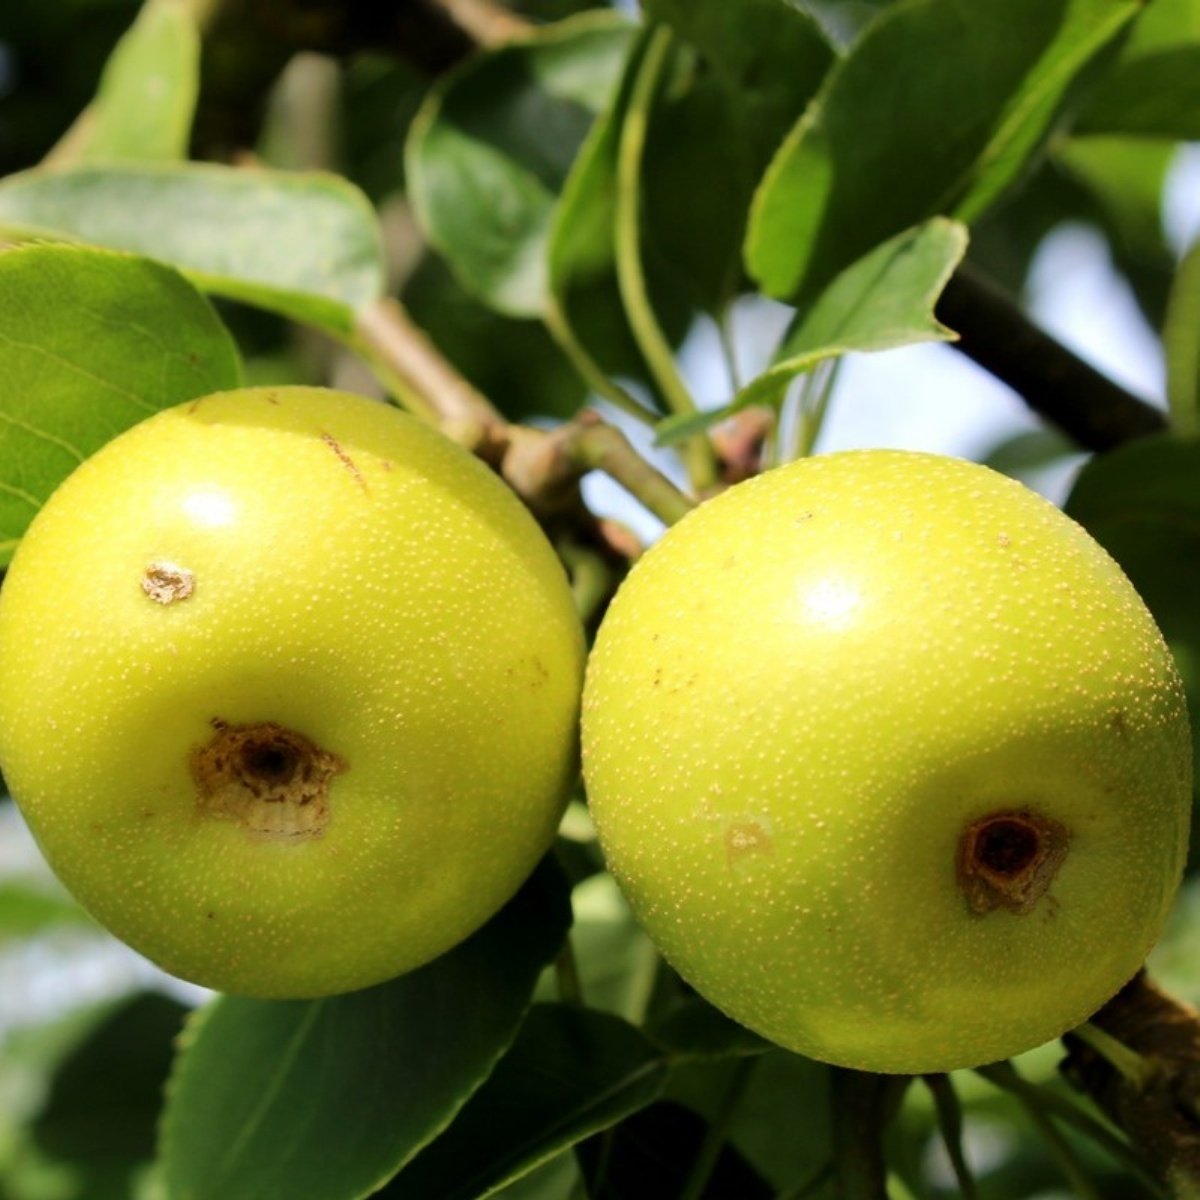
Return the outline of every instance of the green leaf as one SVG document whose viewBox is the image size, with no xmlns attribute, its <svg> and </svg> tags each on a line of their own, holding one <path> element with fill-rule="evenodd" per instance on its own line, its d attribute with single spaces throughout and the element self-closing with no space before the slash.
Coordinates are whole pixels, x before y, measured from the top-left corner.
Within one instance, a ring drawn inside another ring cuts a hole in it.
<svg viewBox="0 0 1200 1200">
<path fill-rule="evenodd" d="M 1126 275 L 1151 323 L 1157 326 L 1162 321 L 1167 295 L 1175 270 L 1175 255 L 1165 238 L 1162 223 L 1163 192 L 1176 151 L 1174 143 L 1144 139 L 1088 136 L 1063 140 L 1056 145 L 1051 161 L 1077 185 L 1091 205 L 1078 215 L 1097 222 L 1108 238 L 1115 264 Z"/>
<path fill-rule="evenodd" d="M 649 18 L 670 25 L 680 37 L 694 46 L 708 63 L 739 111 L 740 125 L 754 148 L 754 157 L 766 163 L 811 98 L 834 59 L 833 50 L 813 18 L 783 0 L 741 0 L 734 6 L 726 0 L 646 0 L 644 7 Z"/>
<path fill-rule="evenodd" d="M 560 199 L 552 214 L 546 253 L 549 292 L 561 302 L 573 286 L 595 280 L 610 273 L 614 258 L 617 158 L 621 126 L 631 87 L 644 50 L 645 38 L 639 38 L 628 54 L 624 71 L 606 109 L 593 124 L 562 186 Z"/>
<path fill-rule="evenodd" d="M 609 14 L 587 14 L 546 27 L 525 40 L 509 43 L 471 60 L 439 82 L 412 126 L 406 152 L 410 196 L 429 241 L 447 258 L 463 285 L 498 311 L 517 316 L 537 316 L 544 310 L 547 285 L 547 248 L 552 212 L 577 154 L 597 114 L 605 109 L 636 31 L 628 22 Z"/>
<path fill-rule="evenodd" d="M 39 934 L 51 928 L 61 928 L 66 926 L 92 928 L 92 921 L 76 903 L 63 893 L 49 890 L 44 885 L 9 878 L 0 882 L 0 948 L 9 942 Z"/>
<path fill-rule="evenodd" d="M 380 1194 L 388 1200 L 471 1200 L 488 1195 L 554 1157 L 558 1152 L 650 1103 L 658 1094 L 666 1075 L 665 1059 L 635 1027 L 611 1015 L 561 1005 L 535 1005 L 513 1045 L 488 1080 L 469 1101 L 453 1124 Z"/>
<path fill-rule="evenodd" d="M 518 1030 L 539 972 L 558 952 L 570 920 L 565 878 L 547 861 L 493 921 L 455 949 L 421 969 L 375 988 L 316 1001 L 274 1002 L 222 997 L 192 1025 L 171 1085 L 163 1130 L 163 1154 L 170 1196 L 195 1200 L 258 1200 L 266 1195 L 294 1200 L 346 1200 L 373 1192 L 442 1130 L 489 1073 Z"/>
<path fill-rule="evenodd" d="M 1093 459 L 1082 469 L 1065 507 L 1068 514 L 1085 526 L 1120 564 L 1152 612 L 1175 657 L 1186 688 L 1194 738 L 1200 754 L 1200 493 L 1195 482 L 1200 472 L 1200 440 L 1170 436 L 1144 438 Z"/>
<path fill-rule="evenodd" d="M 1137 0 L 909 0 L 882 13 L 839 64 L 777 154 L 757 194 L 746 244 L 747 265 L 768 293 L 783 298 L 812 296 L 835 274 L 879 242 L 932 215 L 945 214 L 973 221 L 1025 170 L 1077 76 L 1141 9 Z"/>
<path fill-rule="evenodd" d="M 759 1174 L 770 1181 L 779 1193 L 793 1196 L 801 1181 L 810 1180 L 829 1159 L 828 1066 L 780 1049 L 771 1049 L 753 1060 L 753 1070 L 729 1121 L 728 1137 Z M 709 1121 L 718 1119 L 735 1078 L 747 1064 L 736 1057 L 702 1062 L 690 1061 L 672 1072 L 665 1096 L 680 1101 Z"/>
<path fill-rule="evenodd" d="M 951 339 L 956 335 L 934 317 L 934 304 L 967 249 L 966 227 L 944 218 L 935 218 L 888 241 L 842 272 L 823 292 L 787 336 L 777 354 L 777 362 L 739 391 L 732 404 L 716 411 L 669 419 L 658 426 L 658 442 L 669 443 L 752 405 L 777 404 L 790 381 L 825 360 L 853 351 L 879 351 L 923 341 Z"/>
<path fill-rule="evenodd" d="M 1200 0 L 1154 0 L 1146 4 L 1123 48 L 1122 58 L 1130 58 L 1169 45 L 1187 41 L 1200 43 Z"/>
<path fill-rule="evenodd" d="M 1081 455 L 1078 446 L 1054 427 L 1048 425 L 1008 435 L 977 456 L 977 461 L 1002 473 L 1024 481 L 1041 470 L 1062 464 Z"/>
<path fill-rule="evenodd" d="M 1080 132 L 1191 139 L 1200 137 L 1200 40 L 1200 2 L 1196 0 L 1153 0 L 1140 15 L 1114 64 L 1094 86 L 1076 126 Z"/>
<path fill-rule="evenodd" d="M 532 416 L 571 417 L 584 402 L 587 390 L 539 321 L 507 317 L 493 310 L 461 286 L 443 258 L 428 254 L 407 280 L 401 298 L 409 314 L 451 362 L 511 420 L 527 420 Z"/>
<path fill-rule="evenodd" d="M 1186 139 L 1200 139 L 1200 43 L 1170 47 L 1118 63 L 1096 90 L 1095 98 L 1080 117 L 1078 127 L 1081 132 Z"/>
<path fill-rule="evenodd" d="M 382 295 L 384 276 L 379 229 L 369 204 L 354 186 L 334 175 L 234 169 L 210 164 L 157 165 L 36 169 L 0 181 L 0 231 L 14 236 L 66 238 L 144 254 L 178 267 L 203 289 L 345 334 L 352 329 L 354 313 Z"/>
<path fill-rule="evenodd" d="M 566 1150 L 530 1172 L 507 1185 L 494 1195 L 502 1200 L 576 1200 L 581 1194 L 579 1189 L 583 1186 L 575 1155 L 571 1150 Z"/>
<path fill-rule="evenodd" d="M 104 1016 L 57 1066 L 44 1107 L 32 1124 L 32 1135 L 41 1155 L 54 1162 L 76 1180 L 76 1195 L 98 1200 L 130 1196 L 135 1175 L 153 1155 L 161 1097 L 185 1011 L 181 1004 L 155 993 L 141 993 L 125 1001 Z"/>
<path fill-rule="evenodd" d="M 121 160 L 149 162 L 185 159 L 199 85 L 200 38 L 191 14 L 183 0 L 154 0 L 142 7 L 133 26 L 117 45 L 109 59 L 89 115 L 90 121 L 80 160 L 94 162 Z"/>
<path fill-rule="evenodd" d="M 601 1200 L 642 1200 L 647 1197 L 676 1199 L 691 1194 L 687 1190 L 698 1160 L 706 1153 L 710 1127 L 699 1115 L 672 1101 L 660 1101 L 636 1113 L 611 1130 L 581 1145 L 576 1153 L 589 1179 L 590 1189 L 587 1194 Z M 709 1200 L 770 1200 L 775 1194 L 735 1148 L 726 1142 L 719 1144 L 701 1195 Z"/>
<path fill-rule="evenodd" d="M 716 314 L 734 297 L 742 282 L 741 248 L 754 190 L 778 145 L 819 86 L 834 58 L 831 48 L 812 19 L 780 0 L 741 0 L 735 7 L 722 0 L 654 0 L 645 7 L 648 15 L 671 26 L 680 40 L 672 73 L 652 111 L 643 168 L 645 242 L 664 272 L 689 290 L 694 306 Z"/>
<path fill-rule="evenodd" d="M 756 1055 L 774 1049 L 773 1044 L 740 1025 L 698 996 L 687 996 L 656 1020 L 649 1032 L 655 1042 L 668 1050 L 675 1059 L 690 1058 L 708 1059 Z"/>
<path fill-rule="evenodd" d="M 0 252 L 0 376 L 6 383 L 0 398 L 0 563 L 7 562 L 30 520 L 55 488 L 84 459 L 117 434 L 160 409 L 240 384 L 241 372 L 235 346 L 206 299 L 173 269 L 136 257 L 77 247 L 40 245 Z"/>
<path fill-rule="evenodd" d="M 572 894 L 574 921 L 571 938 L 584 999 L 590 1008 L 617 1015 L 635 1023 L 642 1021 L 659 960 L 655 948 L 637 922 L 611 874 L 601 871 L 576 884 Z M 557 979 L 548 973 L 539 986 L 538 999 L 557 997 Z"/>
<path fill-rule="evenodd" d="M 1163 341 L 1167 364 L 1167 392 L 1173 424 L 1181 434 L 1200 434 L 1200 240 L 1190 250 L 1180 265 L 1169 297 L 1163 331 Z"/>
</svg>

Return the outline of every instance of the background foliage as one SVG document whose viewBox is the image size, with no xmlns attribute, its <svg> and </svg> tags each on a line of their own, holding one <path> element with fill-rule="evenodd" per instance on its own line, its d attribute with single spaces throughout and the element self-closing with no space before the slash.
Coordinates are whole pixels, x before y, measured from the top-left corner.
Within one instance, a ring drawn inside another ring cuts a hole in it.
<svg viewBox="0 0 1200 1200">
<path fill-rule="evenodd" d="M 695 494 L 820 446 L 827 413 L 857 401 L 835 369 L 842 356 L 947 340 L 1013 388 L 1046 425 L 993 451 L 992 465 L 1020 474 L 1073 454 L 1085 463 L 1065 505 L 1124 565 L 1164 628 L 1200 716 L 1200 553 L 1195 485 L 1200 396 L 1200 245 L 1180 256 L 1162 232 L 1163 193 L 1183 143 L 1200 140 L 1200 0 L 645 0 L 640 10 L 584 1 L 268 0 L 7 0 L 0 8 L 0 326 L 0 560 L 6 562 L 38 506 L 82 457 L 152 410 L 243 381 L 332 383 L 392 397 L 488 457 L 537 510 L 565 555 L 584 613 L 594 623 L 632 551 L 630 533 L 597 524 L 577 502 L 578 477 L 600 466 L 667 522 L 687 503 L 616 434 Z M 583 805 L 575 801 L 553 855 L 493 923 L 429 967 L 370 991 L 319 1002 L 271 1003 L 200 996 L 124 956 L 44 874 L 9 803 L 0 803 L 0 1196 L 5 1200 L 458 1198 L 653 1200 L 780 1197 L 1165 1196 L 1173 1143 L 1130 1142 L 1091 1099 L 1063 1082 L 1057 1045 L 1007 1065 L 908 1084 L 836 1072 L 768 1045 L 708 1007 L 659 962 L 603 867 Z M 1047 235 L 1070 221 L 1096 230 L 1159 342 L 1166 391 L 1149 404 L 1098 374 L 1032 325 L 1021 304 L 1031 262 Z M 1200 885 L 1190 878 L 1151 969 L 1179 997 L 1200 1000 Z M 562 474 L 551 481 L 522 473 L 523 429 L 559 437 Z M 698 405 L 686 347 L 724 344 L 717 402 Z M 780 333 L 768 350 L 737 321 L 746 311 Z"/>
</svg>

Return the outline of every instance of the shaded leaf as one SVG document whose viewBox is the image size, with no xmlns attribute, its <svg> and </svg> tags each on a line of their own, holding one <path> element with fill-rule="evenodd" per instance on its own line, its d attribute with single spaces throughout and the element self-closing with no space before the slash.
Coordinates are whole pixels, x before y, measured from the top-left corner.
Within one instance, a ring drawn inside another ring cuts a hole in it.
<svg viewBox="0 0 1200 1200">
<path fill-rule="evenodd" d="M 759 1174 L 780 1193 L 790 1194 L 801 1182 L 812 1178 L 828 1163 L 830 1152 L 830 1126 L 828 1106 L 828 1066 L 776 1048 L 756 1057 L 749 1078 L 728 1123 L 728 1137 Z M 743 1062 L 733 1057 L 715 1060 L 688 1062 L 673 1070 L 665 1096 L 683 1103 L 709 1121 L 717 1117 Z"/>
<path fill-rule="evenodd" d="M 1200 124 L 1200 4 L 1197 0 L 1152 0 L 1137 20 L 1114 63 L 1091 91 L 1077 121 L 1077 129 L 1090 133 L 1117 133 L 1143 136 L 1196 137 Z M 1191 129 L 1192 133 L 1176 133 L 1181 129 Z"/>
<path fill-rule="evenodd" d="M 90 123 L 79 161 L 99 162 L 117 160 L 143 161 L 185 159 L 199 85 L 200 36 L 184 0 L 155 0 L 142 8 L 132 28 L 119 42 L 110 57 L 89 115 Z"/>
<path fill-rule="evenodd" d="M 1175 267 L 1175 256 L 1165 237 L 1162 222 L 1163 195 L 1177 147 L 1168 142 L 1122 137 L 1076 137 L 1059 142 L 1053 153 L 1054 163 L 1067 172 L 1085 195 L 1080 216 L 1096 222 L 1108 238 L 1115 264 L 1126 276 L 1152 325 L 1160 325 Z"/>
<path fill-rule="evenodd" d="M 676 1200 L 683 1195 L 693 1166 L 705 1142 L 709 1126 L 701 1117 L 679 1104 L 663 1100 L 624 1121 L 605 1139 L 594 1139 L 579 1148 L 578 1155 L 589 1179 L 591 1200 L 640 1200 L 652 1196 L 657 1200 Z M 698 1200 L 769 1200 L 775 1193 L 732 1146 L 725 1145 L 720 1152 Z"/>
<path fill-rule="evenodd" d="M 608 108 L 594 124 L 571 169 L 552 219 L 548 245 L 549 305 L 585 348 L 609 373 L 649 382 L 650 376 L 641 351 L 631 331 L 614 271 L 616 216 L 617 163 L 621 133 L 633 84 L 641 66 L 647 40 L 644 35 L 629 52 L 624 74 Z M 652 257 L 643 262 L 654 314 L 668 341 L 675 344 L 688 326 L 693 307 L 683 289 L 665 284 Z"/>
<path fill-rule="evenodd" d="M 590 1008 L 614 1014 L 636 1023 L 642 1019 L 659 960 L 653 944 L 637 922 L 611 874 L 601 871 L 576 884 L 572 894 L 574 917 L 572 942 L 577 962 L 583 997 Z"/>
<path fill-rule="evenodd" d="M 103 1018 L 57 1066 L 45 1104 L 31 1127 L 40 1154 L 67 1169 L 79 1182 L 79 1194 L 96 1198 L 129 1196 L 134 1175 L 152 1158 L 162 1093 L 174 1052 L 174 1041 L 183 1024 L 184 1006 L 157 993 L 143 993 L 123 1002 Z"/>
<path fill-rule="evenodd" d="M 518 1030 L 539 972 L 558 952 L 570 920 L 565 880 L 548 860 L 509 904 L 483 929 L 428 966 L 377 987 L 316 1001 L 274 1002 L 225 997 L 214 1002 L 191 1026 L 169 1090 L 161 1147 L 171 1196 L 193 1200 L 250 1200 L 273 1195 L 294 1200 L 343 1200 L 372 1193 L 443 1129 L 492 1069 Z"/>
<path fill-rule="evenodd" d="M 586 388 L 539 321 L 508 317 L 495 311 L 462 287 L 443 259 L 429 254 L 407 282 L 401 298 L 408 312 L 456 367 L 511 420 L 522 420 L 534 415 L 569 417 L 584 403 Z"/>
<path fill-rule="evenodd" d="M 651 117 L 643 166 L 645 239 L 664 272 L 690 290 L 694 306 L 717 314 L 737 292 L 742 280 L 741 248 L 754 189 L 781 140 L 816 91 L 833 60 L 832 50 L 811 18 L 780 0 L 741 0 L 735 7 L 721 0 L 654 0 L 645 7 L 648 15 L 671 26 L 681 40 L 672 75 L 663 88 Z"/>
<path fill-rule="evenodd" d="M 783 341 L 772 367 L 742 388 L 731 405 L 720 410 L 665 420 L 658 426 L 660 442 L 670 442 L 749 406 L 778 403 L 790 380 L 825 360 L 852 351 L 878 351 L 922 341 L 952 339 L 955 335 L 934 317 L 934 306 L 949 277 L 966 252 L 967 230 L 957 222 L 936 218 L 881 245 L 840 274 L 818 298 Z"/>
<path fill-rule="evenodd" d="M 1078 75 L 1141 9 L 1136 0 L 910 0 L 885 11 L 838 64 L 773 161 L 757 195 L 746 245 L 747 265 L 768 293 L 782 298 L 812 296 L 841 269 L 879 242 L 938 212 L 970 221 L 979 216 L 1025 169 Z M 888 130 L 887 136 L 863 136 L 866 131 Z"/>
<path fill-rule="evenodd" d="M 502 1200 L 578 1200 L 582 1183 L 574 1152 L 567 1150 L 518 1179 L 507 1185 L 494 1195 Z"/>
<path fill-rule="evenodd" d="M 1078 129 L 1086 133 L 1117 134 L 1162 138 L 1200 139 L 1200 43 L 1170 47 L 1119 62 L 1096 90 L 1095 97 L 1080 117 Z"/>
<path fill-rule="evenodd" d="M 470 1200 L 487 1195 L 555 1156 L 558 1152 L 650 1103 L 657 1095 L 667 1072 L 664 1058 L 635 1027 L 611 1015 L 562 1005 L 535 1005 L 511 1048 L 446 1131 L 380 1193 L 389 1200 Z"/>
<path fill-rule="evenodd" d="M 1008 293 L 1019 296 L 1023 293 L 1030 266 L 1045 236 L 1064 221 L 1083 218 L 1090 211 L 1089 199 L 1082 186 L 1059 165 L 1050 153 L 1039 165 L 1030 177 L 1003 197 L 972 226 L 969 259 Z"/>
<path fill-rule="evenodd" d="M 584 15 L 547 27 L 525 40 L 509 43 L 474 59 L 445 77 L 432 93 L 412 126 L 406 151 L 410 195 L 429 241 L 446 257 L 464 286 L 500 312 L 518 316 L 537 316 L 544 310 L 547 285 L 547 245 L 552 213 L 577 154 L 597 114 L 603 110 L 616 83 L 635 32 L 634 27 L 610 13 Z"/>
<path fill-rule="evenodd" d="M 65 476 L 112 437 L 162 408 L 215 391 L 239 386 L 241 372 L 235 346 L 206 299 L 173 269 L 140 258 L 78 247 L 39 245 L 0 253 L 0 375 L 6 383 L 0 398 L 0 563 L 7 562 L 31 518 Z"/>
<path fill-rule="evenodd" d="M 1163 332 L 1163 341 L 1167 364 L 1167 392 L 1173 424 L 1181 434 L 1200 434 L 1200 242 L 1196 242 L 1179 266 L 1169 298 Z"/>
<path fill-rule="evenodd" d="M 978 456 L 977 461 L 995 470 L 1023 481 L 1036 472 L 1080 456 L 1078 446 L 1057 429 L 1049 425 L 1009 435 Z"/>
<path fill-rule="evenodd" d="M 710 65 L 743 116 L 740 123 L 748 140 L 755 144 L 754 157 L 764 162 L 774 153 L 833 62 L 834 53 L 818 25 L 807 14 L 783 0 L 741 0 L 734 6 L 723 0 L 646 0 L 644 8 L 650 18 L 670 25 L 679 36 L 697 48 Z"/>
<path fill-rule="evenodd" d="M 1082 470 L 1065 506 L 1067 513 L 1082 524 L 1120 564 L 1152 612 L 1174 656 L 1187 692 L 1194 741 L 1200 754 L 1200 495 L 1195 482 L 1200 472 L 1200 439 L 1163 436 L 1141 439 L 1089 461 Z"/>
<path fill-rule="evenodd" d="M 648 1031 L 655 1042 L 669 1051 L 673 1058 L 723 1058 L 760 1054 L 773 1049 L 773 1044 L 728 1017 L 696 994 L 684 998 L 656 1020 Z"/>
<path fill-rule="evenodd" d="M 208 163 L 150 166 L 73 167 L 60 170 L 35 169 L 0 182 L 0 230 L 16 235 L 66 238 L 144 254 L 178 267 L 204 289 L 342 333 L 352 329 L 354 313 L 378 297 L 383 289 L 382 249 L 375 216 L 361 193 L 347 181 L 333 175 L 233 169 Z"/>
</svg>

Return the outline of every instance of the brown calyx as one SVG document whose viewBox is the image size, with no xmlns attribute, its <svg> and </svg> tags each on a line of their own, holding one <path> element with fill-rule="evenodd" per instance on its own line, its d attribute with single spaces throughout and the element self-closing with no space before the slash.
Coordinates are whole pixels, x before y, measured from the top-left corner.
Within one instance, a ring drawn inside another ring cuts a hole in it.
<svg viewBox="0 0 1200 1200">
<path fill-rule="evenodd" d="M 237 821 L 253 834 L 286 839 L 307 839 L 321 836 L 329 820 L 329 789 L 332 778 L 347 769 L 347 763 L 337 755 L 322 749 L 302 734 L 273 722 L 232 725 L 214 718 L 212 739 L 191 751 L 189 766 L 196 785 L 198 807 L 207 814 Z"/>
<path fill-rule="evenodd" d="M 1047 891 L 1066 856 L 1070 839 L 1069 830 L 1059 822 L 1025 809 L 992 813 L 973 821 L 964 831 L 959 842 L 956 868 L 958 883 L 972 912 L 982 915 L 1001 908 L 1017 914 L 1028 913 Z"/>
</svg>

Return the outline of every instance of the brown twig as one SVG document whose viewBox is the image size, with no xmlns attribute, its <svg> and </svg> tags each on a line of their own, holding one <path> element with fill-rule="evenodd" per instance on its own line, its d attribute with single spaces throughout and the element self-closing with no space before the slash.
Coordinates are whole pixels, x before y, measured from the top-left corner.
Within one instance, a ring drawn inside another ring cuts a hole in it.
<svg viewBox="0 0 1200 1200">
<path fill-rule="evenodd" d="M 359 312 L 356 322 L 357 346 L 410 407 L 435 420 L 445 432 L 491 461 L 499 459 L 508 443 L 507 423 L 501 414 L 444 356 L 395 299 L 382 298 Z"/>
<path fill-rule="evenodd" d="M 516 38 L 527 35 L 533 27 L 527 20 L 491 0 L 430 0 L 432 7 L 439 8 L 447 14 L 453 22 L 480 46 L 486 47 L 495 46 Z"/>
<path fill-rule="evenodd" d="M 1084 448 L 1101 452 L 1139 437 L 1163 431 L 1167 422 L 1162 412 L 1133 395 L 1092 367 L 1034 324 L 998 285 L 971 266 L 963 266 L 953 275 L 936 307 L 937 317 L 960 335 L 954 346 L 1016 391 L 1033 410 L 1060 428 Z"/>
<path fill-rule="evenodd" d="M 887 1200 L 887 1172 L 882 1138 L 886 1127 L 894 1115 L 909 1083 L 910 1077 L 873 1074 L 835 1067 L 830 1073 L 830 1092 L 833 1152 L 838 1191 L 843 1200 Z"/>
<path fill-rule="evenodd" d="M 505 479 L 537 510 L 560 509 L 574 503 L 580 477 L 592 470 L 600 470 L 627 489 L 644 507 L 668 525 L 680 520 L 693 506 L 692 501 L 635 449 L 622 432 L 590 410 L 583 410 L 572 420 L 550 431 L 512 427 L 502 469 Z"/>
<path fill-rule="evenodd" d="M 1141 1059 L 1142 1069 L 1132 1073 L 1105 1056 L 1099 1043 L 1068 1035 L 1064 1040 L 1069 1052 L 1063 1066 L 1064 1075 L 1077 1087 L 1091 1096 L 1162 1174 L 1177 1197 L 1200 1196 L 1200 1012 L 1166 994 L 1142 972 L 1092 1018 L 1092 1024 L 1117 1041 L 1129 1056 Z"/>
<path fill-rule="evenodd" d="M 713 428 L 710 436 L 720 466 L 722 483 L 732 485 L 758 474 L 763 468 L 763 454 L 765 443 L 775 428 L 776 418 L 773 410 L 765 407 L 752 407 L 743 410 Z"/>
</svg>

